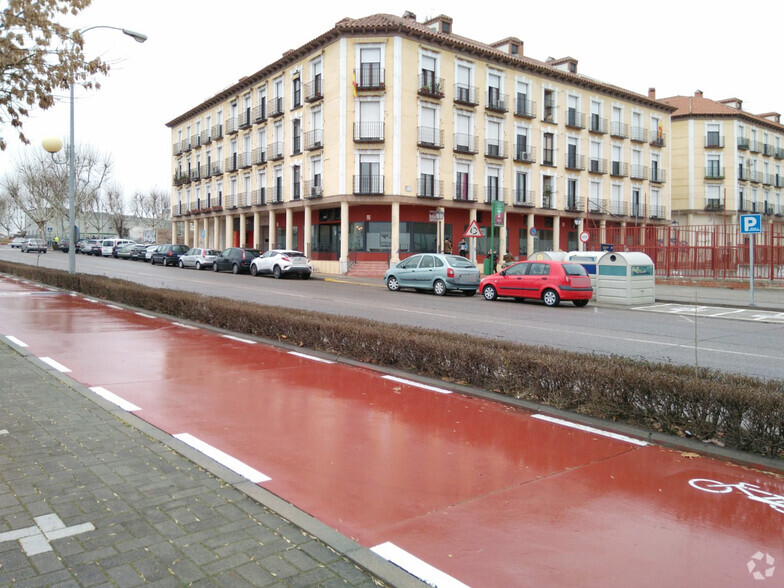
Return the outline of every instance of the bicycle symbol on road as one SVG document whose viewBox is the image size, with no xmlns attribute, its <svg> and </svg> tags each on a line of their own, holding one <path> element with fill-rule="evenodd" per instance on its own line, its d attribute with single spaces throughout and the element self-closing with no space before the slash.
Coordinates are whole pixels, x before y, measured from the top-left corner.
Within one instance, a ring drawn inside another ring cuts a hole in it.
<svg viewBox="0 0 784 588">
<path fill-rule="evenodd" d="M 784 496 L 770 493 L 753 484 L 742 482 L 734 484 L 729 484 L 707 479 L 693 479 L 688 482 L 693 487 L 704 492 L 723 494 L 730 493 L 734 488 L 746 495 L 749 499 L 766 504 L 777 512 L 784 514 Z"/>
</svg>

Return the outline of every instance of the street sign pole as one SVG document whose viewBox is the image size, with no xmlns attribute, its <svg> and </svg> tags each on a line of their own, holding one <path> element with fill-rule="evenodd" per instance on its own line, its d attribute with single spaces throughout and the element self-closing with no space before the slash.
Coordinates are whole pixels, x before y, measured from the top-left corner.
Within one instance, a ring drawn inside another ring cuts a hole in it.
<svg viewBox="0 0 784 588">
<path fill-rule="evenodd" d="M 755 306 L 754 299 L 754 256 L 755 234 L 751 232 L 750 237 L 750 306 Z"/>
<path fill-rule="evenodd" d="M 749 251 L 750 289 L 750 306 L 754 306 L 754 254 L 755 234 L 762 234 L 762 220 L 760 214 L 745 214 L 740 216 L 740 223 L 741 235 L 748 234 L 750 247 Z"/>
</svg>

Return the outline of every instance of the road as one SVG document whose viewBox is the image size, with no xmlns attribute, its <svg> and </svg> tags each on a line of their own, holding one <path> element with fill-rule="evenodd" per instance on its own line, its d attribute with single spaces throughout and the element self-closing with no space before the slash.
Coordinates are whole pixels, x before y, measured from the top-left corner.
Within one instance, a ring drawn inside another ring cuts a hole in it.
<svg viewBox="0 0 784 588">
<path fill-rule="evenodd" d="M 781 322 L 745 321 L 688 312 L 666 313 L 590 304 L 584 309 L 565 303 L 556 308 L 547 308 L 538 303 L 506 301 L 487 302 L 479 296 L 468 298 L 459 295 L 440 297 L 412 292 L 388 292 L 380 280 L 366 280 L 362 283 L 318 280 L 283 280 L 154 266 L 145 263 L 78 255 L 76 271 L 111 276 L 154 287 L 163 287 L 236 298 L 263 304 L 297 308 L 429 328 L 582 352 L 617 355 L 675 364 L 694 365 L 758 377 L 780 379 L 784 350 L 784 326 Z M 0 258 L 62 269 L 67 269 L 67 255 L 57 252 L 37 256 L 1 247 Z"/>
</svg>

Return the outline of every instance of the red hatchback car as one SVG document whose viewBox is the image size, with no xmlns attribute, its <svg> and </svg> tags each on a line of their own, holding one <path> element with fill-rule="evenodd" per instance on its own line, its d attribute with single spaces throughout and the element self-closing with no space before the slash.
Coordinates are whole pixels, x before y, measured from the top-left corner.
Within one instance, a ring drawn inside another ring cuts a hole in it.
<svg viewBox="0 0 784 588">
<path fill-rule="evenodd" d="M 561 300 L 572 301 L 575 306 L 586 306 L 592 295 L 593 291 L 590 277 L 582 265 L 570 262 L 543 260 L 541 261 L 526 261 L 509 265 L 500 272 L 487 276 L 481 280 L 479 289 L 486 300 L 495 300 L 498 296 L 520 299 L 540 299 L 548 306 L 557 306 Z"/>
</svg>

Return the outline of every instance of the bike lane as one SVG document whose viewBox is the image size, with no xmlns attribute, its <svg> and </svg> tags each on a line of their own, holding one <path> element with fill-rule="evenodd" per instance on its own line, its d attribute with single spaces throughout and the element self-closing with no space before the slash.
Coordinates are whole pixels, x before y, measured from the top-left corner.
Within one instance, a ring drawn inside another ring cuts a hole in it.
<svg viewBox="0 0 784 588">
<path fill-rule="evenodd" d="M 138 416 L 173 435 L 206 444 L 249 467 L 249 478 L 348 536 L 409 568 L 412 556 L 442 572 L 434 584 L 484 586 L 521 585 L 643 586 L 708 584 L 733 587 L 754 581 L 754 572 L 769 571 L 768 558 L 783 558 L 782 513 L 731 486 L 723 495 L 688 484 L 690 480 L 704 478 L 731 484 L 754 484 L 783 501 L 784 487 L 781 478 L 722 462 L 563 426 L 509 406 L 388 378 L 380 371 L 324 362 L 321 358 L 236 338 L 76 296 L 57 293 L 3 278 L 0 282 L 0 333 L 28 345 L 31 353 L 67 367 L 75 380 L 123 398 Z"/>
</svg>

